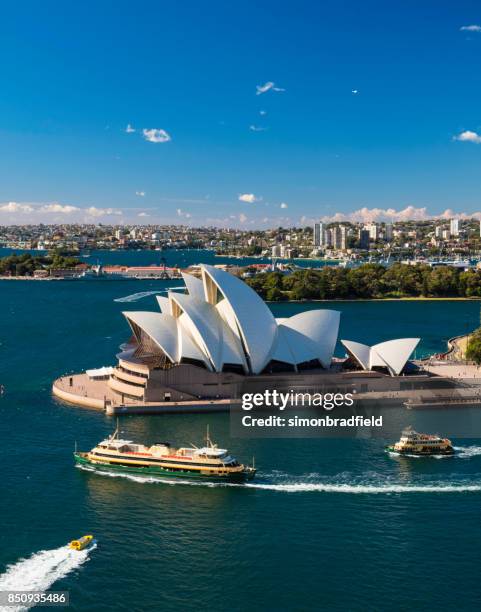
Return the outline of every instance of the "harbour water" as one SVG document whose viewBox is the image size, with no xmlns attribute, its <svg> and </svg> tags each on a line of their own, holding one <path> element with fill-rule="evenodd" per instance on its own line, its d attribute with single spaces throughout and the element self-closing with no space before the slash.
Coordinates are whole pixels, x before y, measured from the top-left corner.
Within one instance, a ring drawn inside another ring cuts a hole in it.
<svg viewBox="0 0 481 612">
<path fill-rule="evenodd" d="M 229 415 L 178 415 L 124 418 L 120 425 L 129 437 L 147 443 L 164 440 L 182 444 L 199 442 L 208 422 L 213 436 L 244 461 L 255 457 L 259 477 L 246 487 L 158 481 L 136 477 L 104 476 L 74 468 L 72 457 L 75 440 L 81 449 L 89 448 L 114 429 L 112 420 L 100 413 L 56 403 L 49 392 L 52 380 L 63 373 L 111 364 L 119 344 L 129 335 L 121 311 L 155 309 L 155 293 L 179 282 L 153 281 L 32 283 L 0 281 L 0 383 L 6 388 L 0 402 L 2 476 L 0 550 L 0 584 L 22 589 L 29 576 L 44 587 L 70 591 L 71 610 L 261 610 L 429 610 L 438 605 L 478 611 L 480 603 L 479 564 L 481 545 L 481 440 L 455 440 L 459 452 L 455 458 L 433 459 L 392 458 L 383 452 L 383 440 L 267 439 L 229 439 Z M 341 337 L 372 343 L 399 336 L 422 336 L 418 355 L 444 350 L 446 339 L 479 325 L 479 302 L 423 302 L 411 301 L 271 305 L 277 316 L 287 316 L 307 308 L 330 307 L 342 310 Z M 73 564 L 61 547 L 70 539 L 89 532 L 98 538 L 98 547 Z"/>
<path fill-rule="evenodd" d="M 214 265 L 219 264 L 245 265 L 271 263 L 271 259 L 262 257 L 241 257 L 222 255 L 217 256 L 213 250 L 207 249 L 195 249 L 173 250 L 166 249 L 161 251 L 149 250 L 94 250 L 80 253 L 80 259 L 90 264 L 139 266 L 154 265 L 178 266 L 182 268 L 203 263 Z M 319 259 L 280 259 L 276 261 L 289 262 L 301 267 L 318 267 L 326 264 L 338 262 Z M 20 254 L 26 252 L 36 255 L 44 255 L 45 251 L 28 250 L 24 251 L 7 248 L 0 248 L 0 258 L 14 253 Z"/>
</svg>

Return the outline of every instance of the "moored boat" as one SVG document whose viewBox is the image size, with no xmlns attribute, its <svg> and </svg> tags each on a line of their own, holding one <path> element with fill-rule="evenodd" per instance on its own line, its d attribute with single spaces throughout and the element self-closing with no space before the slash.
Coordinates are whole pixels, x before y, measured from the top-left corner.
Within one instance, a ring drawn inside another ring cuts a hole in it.
<svg viewBox="0 0 481 612">
<path fill-rule="evenodd" d="M 419 433 L 408 427 L 402 433 L 400 440 L 394 444 L 386 447 L 386 451 L 400 455 L 414 455 L 418 456 L 441 455 L 454 455 L 454 449 L 450 440 L 446 438 L 442 438 L 438 435 L 434 435 Z"/>
<path fill-rule="evenodd" d="M 200 447 L 193 446 L 176 448 L 165 442 L 158 443 L 149 447 L 129 440 L 119 438 L 118 427 L 113 434 L 101 442 L 90 451 L 84 452 L 74 451 L 74 457 L 77 464 L 95 469 L 155 476 L 174 477 L 194 479 L 203 479 L 211 481 L 244 482 L 254 478 L 256 471 L 255 467 L 242 464 L 225 449 L 219 448 L 210 438 L 208 430 L 204 446 Z"/>
</svg>

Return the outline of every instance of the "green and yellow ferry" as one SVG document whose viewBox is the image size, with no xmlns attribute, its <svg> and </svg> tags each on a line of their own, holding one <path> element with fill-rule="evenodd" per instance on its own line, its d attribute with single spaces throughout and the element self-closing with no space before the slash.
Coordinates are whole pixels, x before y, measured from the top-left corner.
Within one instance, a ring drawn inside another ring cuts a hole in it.
<svg viewBox="0 0 481 612">
<path fill-rule="evenodd" d="M 86 452 L 74 451 L 75 462 L 80 466 L 88 467 L 97 470 L 130 473 L 152 476 L 177 477 L 184 479 L 204 479 L 210 481 L 218 481 L 242 483 L 253 479 L 256 472 L 255 467 L 241 464 L 225 449 L 220 448 L 211 441 L 208 429 L 204 447 L 193 446 L 176 448 L 165 442 L 155 444 L 149 447 L 119 437 L 118 426 L 113 434 L 101 442 L 90 451 Z"/>
</svg>

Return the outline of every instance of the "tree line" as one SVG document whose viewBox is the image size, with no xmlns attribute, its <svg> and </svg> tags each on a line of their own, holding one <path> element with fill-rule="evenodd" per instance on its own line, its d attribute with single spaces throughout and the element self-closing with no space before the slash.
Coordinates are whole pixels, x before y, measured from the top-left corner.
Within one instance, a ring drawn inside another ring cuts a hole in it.
<svg viewBox="0 0 481 612">
<path fill-rule="evenodd" d="M 388 268 L 379 264 L 371 263 L 355 268 L 339 268 L 327 266 L 317 270 L 299 270 L 289 275 L 276 272 L 258 274 L 246 281 L 262 298 L 269 301 L 331 299 L 363 299 L 415 297 L 481 297 L 481 270 L 472 270 L 464 271 L 448 266 L 431 267 L 425 264 L 410 265 L 397 263 Z"/>
<path fill-rule="evenodd" d="M 46 269 L 59 269 L 72 268 L 81 263 L 78 258 L 65 255 L 60 251 L 54 251 L 46 255 L 33 255 L 29 253 L 15 254 L 0 258 L 0 275 L 25 276 L 31 276 L 35 270 Z"/>
</svg>

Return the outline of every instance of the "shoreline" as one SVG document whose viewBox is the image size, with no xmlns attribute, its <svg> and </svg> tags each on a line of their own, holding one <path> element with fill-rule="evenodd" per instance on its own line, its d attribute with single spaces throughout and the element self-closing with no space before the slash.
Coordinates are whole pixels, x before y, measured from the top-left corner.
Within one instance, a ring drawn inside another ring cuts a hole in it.
<svg viewBox="0 0 481 612">
<path fill-rule="evenodd" d="M 266 303 L 273 304 L 305 303 L 340 302 L 384 302 L 393 301 L 393 302 L 410 301 L 481 301 L 481 296 L 463 297 L 449 296 L 451 297 L 432 297 L 415 296 L 411 297 L 390 297 L 368 298 L 316 298 L 297 300 L 265 300 Z M 69 281 L 67 282 L 87 280 L 83 278 L 78 278 L 42 277 L 38 278 L 21 276 L 0 276 L 0 281 Z M 133 278 L 111 279 L 88 279 L 91 280 L 107 280 L 111 282 L 116 281 L 135 280 L 139 281 L 144 280 L 182 280 L 177 278 L 167 279 L 162 279 L 153 277 L 145 278 L 141 278 L 131 277 Z"/>
<path fill-rule="evenodd" d="M 319 302 L 383 302 L 392 301 L 396 302 L 407 301 L 480 301 L 481 297 L 423 297 L 402 297 L 396 298 L 392 297 L 378 298 L 330 298 L 324 299 L 317 298 L 298 300 L 273 300 L 275 301 L 264 300 L 270 304 L 279 304 Z"/>
</svg>

